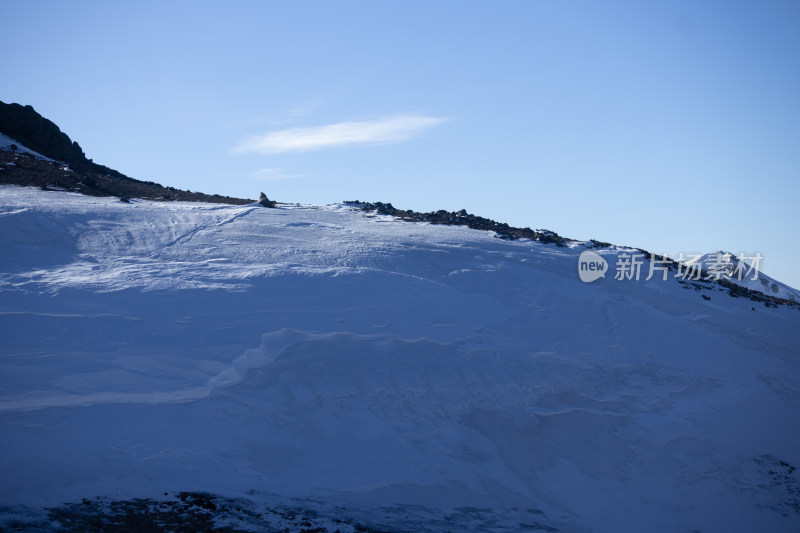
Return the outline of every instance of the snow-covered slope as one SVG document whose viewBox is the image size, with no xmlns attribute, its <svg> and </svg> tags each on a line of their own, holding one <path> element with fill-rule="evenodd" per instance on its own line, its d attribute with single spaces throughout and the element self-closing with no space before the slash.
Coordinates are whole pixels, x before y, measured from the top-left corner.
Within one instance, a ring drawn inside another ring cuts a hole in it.
<svg viewBox="0 0 800 533">
<path fill-rule="evenodd" d="M 269 524 L 265 508 L 289 501 L 330 515 L 356 517 L 375 528 L 422 531 L 797 531 L 800 527 L 800 358 L 800 309 L 784 306 L 773 308 L 714 289 L 697 293 L 674 280 L 614 280 L 612 275 L 584 284 L 578 276 L 578 257 L 585 248 L 503 240 L 470 228 L 403 222 L 340 205 L 263 207 L 121 201 L 3 186 L 0 193 L 0 499 L 6 521 L 32 520 L 38 509 L 94 498 L 171 500 L 179 491 L 208 492 L 247 508 L 230 524 L 257 530 Z M 610 260 L 618 251 L 594 250 Z"/>
</svg>

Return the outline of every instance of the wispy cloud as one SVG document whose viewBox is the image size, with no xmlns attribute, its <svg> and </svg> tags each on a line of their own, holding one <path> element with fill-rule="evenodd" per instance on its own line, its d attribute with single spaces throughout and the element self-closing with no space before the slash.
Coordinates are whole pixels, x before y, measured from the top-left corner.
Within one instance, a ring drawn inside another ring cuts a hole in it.
<svg viewBox="0 0 800 533">
<path fill-rule="evenodd" d="M 311 115 L 314 111 L 325 103 L 322 99 L 314 99 L 299 103 L 297 106 L 279 111 L 272 112 L 268 114 L 256 115 L 251 115 L 244 119 L 239 119 L 228 124 L 231 126 L 250 126 L 254 124 L 267 124 L 270 126 L 276 126 L 285 125 L 296 121 L 301 118 Z"/>
<path fill-rule="evenodd" d="M 324 103 L 324 101 L 319 99 L 307 101 L 296 107 L 284 110 L 282 114 L 285 119 L 293 119 L 308 116 Z"/>
<path fill-rule="evenodd" d="M 403 114 L 365 121 L 342 122 L 323 126 L 285 129 L 246 139 L 233 149 L 233 153 L 246 153 L 250 152 L 265 153 L 299 152 L 351 145 L 401 142 L 412 138 L 425 130 L 445 122 L 445 118 L 431 117 L 415 114 Z"/>
<path fill-rule="evenodd" d="M 300 178 L 306 176 L 303 174 L 289 174 L 282 171 L 282 169 L 276 168 L 265 168 L 250 173 L 251 177 L 254 181 L 268 182 L 273 181 L 292 179 Z"/>
</svg>

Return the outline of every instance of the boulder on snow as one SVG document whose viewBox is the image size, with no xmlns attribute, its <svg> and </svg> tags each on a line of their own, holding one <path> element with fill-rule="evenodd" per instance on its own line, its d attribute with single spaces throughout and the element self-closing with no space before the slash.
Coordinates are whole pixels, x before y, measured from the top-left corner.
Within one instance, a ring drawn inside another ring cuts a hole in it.
<svg viewBox="0 0 800 533">
<path fill-rule="evenodd" d="M 262 192 L 261 192 L 259 196 L 259 198 L 258 203 L 265 207 L 272 208 L 276 207 L 276 202 L 274 201 L 269 200 L 267 196 Z"/>
</svg>

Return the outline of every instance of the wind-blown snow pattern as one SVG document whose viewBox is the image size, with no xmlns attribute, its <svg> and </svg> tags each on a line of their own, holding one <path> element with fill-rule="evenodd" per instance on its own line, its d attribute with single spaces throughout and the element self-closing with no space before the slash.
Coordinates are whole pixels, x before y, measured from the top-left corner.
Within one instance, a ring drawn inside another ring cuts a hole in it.
<svg viewBox="0 0 800 533">
<path fill-rule="evenodd" d="M 461 227 L 406 222 L 365 213 L 344 205 L 261 207 L 117 200 L 2 186 L 0 196 L 0 524 L 69 530 L 64 510 L 105 501 L 185 503 L 186 494 L 210 494 L 220 502 L 240 501 L 242 512 L 212 517 L 217 525 L 246 530 L 279 530 L 266 510 L 297 508 L 316 514 L 319 531 L 351 531 L 355 522 L 377 531 L 799 531 L 800 520 L 800 310 L 790 306 L 769 307 L 713 289 L 702 296 L 673 280 L 617 281 L 610 275 L 588 284 L 578 278 L 578 255 L 587 248 L 496 239 L 492 233 Z"/>
</svg>

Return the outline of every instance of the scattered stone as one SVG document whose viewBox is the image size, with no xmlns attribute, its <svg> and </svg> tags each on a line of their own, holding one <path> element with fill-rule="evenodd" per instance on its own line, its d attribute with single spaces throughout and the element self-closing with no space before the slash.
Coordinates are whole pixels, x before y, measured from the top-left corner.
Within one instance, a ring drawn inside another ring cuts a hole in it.
<svg viewBox="0 0 800 533">
<path fill-rule="evenodd" d="M 448 212 L 444 210 L 426 213 L 397 209 L 390 203 L 377 202 L 373 203 L 367 203 L 356 201 L 344 201 L 345 204 L 352 205 L 364 211 L 374 211 L 380 214 L 394 216 L 405 221 L 426 222 L 433 224 L 454 225 L 464 225 L 474 229 L 494 231 L 498 238 L 510 240 L 525 238 L 545 243 L 553 243 L 563 248 L 570 239 L 562 237 L 556 233 L 549 230 L 533 230 L 529 228 L 516 228 L 504 223 L 499 223 L 493 220 L 470 214 L 464 209 L 457 212 Z"/>
</svg>

